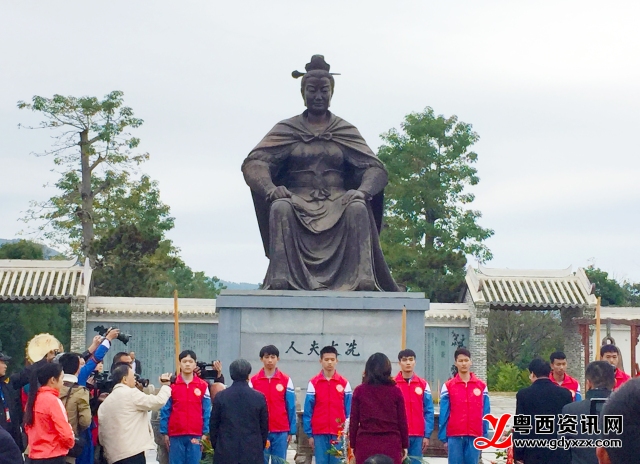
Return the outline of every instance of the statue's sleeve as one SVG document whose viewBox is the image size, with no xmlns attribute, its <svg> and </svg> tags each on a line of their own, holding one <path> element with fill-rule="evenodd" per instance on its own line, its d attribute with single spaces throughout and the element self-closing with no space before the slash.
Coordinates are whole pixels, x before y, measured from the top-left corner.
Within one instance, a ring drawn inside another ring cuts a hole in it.
<svg viewBox="0 0 640 464">
<path fill-rule="evenodd" d="M 375 155 L 365 154 L 351 148 L 344 149 L 345 160 L 353 169 L 355 184 L 355 188 L 366 193 L 372 197 L 381 192 L 387 184 L 388 180 L 387 172 L 382 163 Z"/>
<path fill-rule="evenodd" d="M 267 194 L 276 187 L 274 180 L 278 176 L 282 163 L 288 158 L 289 150 L 279 147 L 276 149 L 259 149 L 252 151 L 248 157 L 243 161 L 242 170 L 246 182 L 252 190 L 265 199 Z"/>
</svg>

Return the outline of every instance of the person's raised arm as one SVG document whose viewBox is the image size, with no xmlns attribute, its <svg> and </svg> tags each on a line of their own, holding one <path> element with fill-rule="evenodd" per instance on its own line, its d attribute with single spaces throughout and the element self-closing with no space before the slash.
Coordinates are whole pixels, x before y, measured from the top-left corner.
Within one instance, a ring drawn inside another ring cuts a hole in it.
<svg viewBox="0 0 640 464">
<path fill-rule="evenodd" d="M 132 388 L 133 403 L 139 411 L 147 411 L 151 410 L 153 411 L 160 410 L 167 402 L 171 396 L 171 388 L 169 387 L 170 381 L 170 374 L 163 374 L 160 379 L 162 386 L 156 395 L 152 395 L 146 394 L 136 388 Z"/>
</svg>

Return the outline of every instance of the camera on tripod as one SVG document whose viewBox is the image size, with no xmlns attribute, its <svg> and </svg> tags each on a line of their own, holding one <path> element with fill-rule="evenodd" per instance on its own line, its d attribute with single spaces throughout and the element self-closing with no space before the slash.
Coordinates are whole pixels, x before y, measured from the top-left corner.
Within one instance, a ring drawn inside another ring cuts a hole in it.
<svg viewBox="0 0 640 464">
<path fill-rule="evenodd" d="M 108 329 L 101 325 L 102 326 L 96 326 L 93 330 L 103 337 L 111 330 L 118 329 L 114 327 Z M 117 339 L 126 345 L 132 336 L 131 334 L 128 334 L 120 332 L 117 337 Z"/>
</svg>

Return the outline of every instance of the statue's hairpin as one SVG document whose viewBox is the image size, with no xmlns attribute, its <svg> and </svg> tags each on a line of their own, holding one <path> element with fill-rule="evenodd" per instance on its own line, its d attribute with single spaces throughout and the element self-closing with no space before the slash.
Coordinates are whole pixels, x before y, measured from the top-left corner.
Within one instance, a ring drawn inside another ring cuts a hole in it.
<svg viewBox="0 0 640 464">
<path fill-rule="evenodd" d="M 324 59 L 324 55 L 313 55 L 310 62 L 305 65 L 305 70 L 308 72 L 316 70 L 320 70 L 324 71 L 329 72 L 330 66 Z M 305 75 L 307 73 L 303 73 L 296 70 L 292 72 L 292 77 L 296 79 Z M 334 75 L 340 75 L 340 73 L 328 73 Z"/>
</svg>

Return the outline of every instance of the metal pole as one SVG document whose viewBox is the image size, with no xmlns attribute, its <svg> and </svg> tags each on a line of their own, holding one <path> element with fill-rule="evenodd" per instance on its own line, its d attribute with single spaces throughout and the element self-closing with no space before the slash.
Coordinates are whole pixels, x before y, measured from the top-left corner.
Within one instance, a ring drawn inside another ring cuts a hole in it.
<svg viewBox="0 0 640 464">
<path fill-rule="evenodd" d="M 174 332 L 175 354 L 175 358 L 176 374 L 178 374 L 180 370 L 180 364 L 179 360 L 180 346 L 179 320 L 178 299 L 178 293 L 177 288 L 174 292 Z"/>
<path fill-rule="evenodd" d="M 596 314 L 596 325 L 595 329 L 596 333 L 596 346 L 594 347 L 595 355 L 595 359 L 596 361 L 600 360 L 601 333 L 600 322 L 601 297 L 597 297 Z"/>
<path fill-rule="evenodd" d="M 406 348 L 406 331 L 407 317 L 407 313 L 406 306 L 403 306 L 402 315 L 402 324 L 401 345 L 401 350 L 405 350 Z"/>
</svg>

